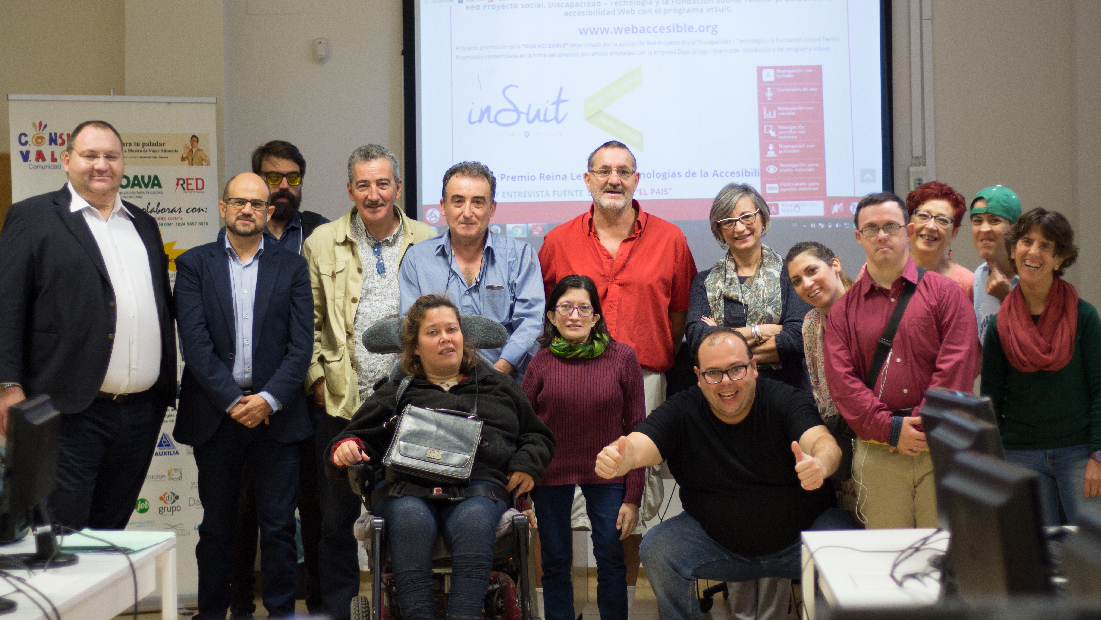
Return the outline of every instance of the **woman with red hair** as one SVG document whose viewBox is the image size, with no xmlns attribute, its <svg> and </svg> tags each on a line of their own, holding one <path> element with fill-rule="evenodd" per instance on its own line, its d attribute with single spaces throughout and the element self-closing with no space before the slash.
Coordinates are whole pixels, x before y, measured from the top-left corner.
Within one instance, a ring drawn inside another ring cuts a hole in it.
<svg viewBox="0 0 1101 620">
<path fill-rule="evenodd" d="M 910 253 L 918 266 L 930 271 L 934 271 L 955 281 L 973 299 L 974 273 L 951 260 L 950 246 L 958 233 L 967 208 L 963 196 L 947 184 L 932 180 L 916 188 L 906 197 L 906 206 L 913 229 L 910 241 Z"/>
</svg>

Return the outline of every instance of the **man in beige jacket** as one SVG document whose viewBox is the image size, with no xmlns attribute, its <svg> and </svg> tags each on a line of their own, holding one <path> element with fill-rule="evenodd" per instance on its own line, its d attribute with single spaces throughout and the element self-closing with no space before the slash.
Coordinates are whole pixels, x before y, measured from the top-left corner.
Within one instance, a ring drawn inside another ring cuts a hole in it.
<svg viewBox="0 0 1101 620">
<path fill-rule="evenodd" d="M 395 204 L 402 191 L 399 162 L 394 154 L 385 147 L 371 144 L 355 149 L 348 161 L 348 193 L 355 207 L 335 221 L 318 227 L 305 243 L 303 253 L 309 265 L 314 303 L 314 352 L 305 382 L 306 391 L 326 410 L 314 424 L 318 454 L 326 458 L 330 441 L 342 431 L 361 402 L 373 392 L 374 385 L 388 374 L 396 356 L 367 353 L 359 336 L 378 320 L 399 316 L 398 274 L 401 261 L 409 246 L 436 235 L 430 226 L 410 219 Z M 322 535 L 319 550 L 323 561 L 320 571 L 322 595 L 328 614 L 338 620 L 350 617 L 350 599 L 358 594 L 359 568 L 352 527 L 360 512 L 359 502 L 346 483 L 333 483 L 321 478 Z"/>
</svg>

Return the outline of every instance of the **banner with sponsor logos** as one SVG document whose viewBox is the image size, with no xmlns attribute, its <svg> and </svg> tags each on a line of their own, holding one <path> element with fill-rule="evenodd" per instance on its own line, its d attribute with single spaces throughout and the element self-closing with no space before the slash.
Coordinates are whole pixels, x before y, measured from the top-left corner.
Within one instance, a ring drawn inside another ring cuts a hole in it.
<svg viewBox="0 0 1101 620">
<path fill-rule="evenodd" d="M 106 120 L 120 132 L 123 143 L 125 170 L 120 193 L 123 199 L 156 217 L 163 238 L 173 284 L 175 277 L 174 259 L 189 248 L 214 240 L 219 229 L 215 98 L 203 98 L 8 95 L 9 105 L 13 202 L 61 188 L 67 181 L 61 162 L 72 129 L 85 120 Z M 197 577 L 194 552 L 203 511 L 198 497 L 196 468 L 190 447 L 177 444 L 171 437 L 176 411 L 169 408 L 147 478 L 127 529 L 174 531 L 177 537 L 177 585 L 182 605 L 195 600 Z"/>
</svg>

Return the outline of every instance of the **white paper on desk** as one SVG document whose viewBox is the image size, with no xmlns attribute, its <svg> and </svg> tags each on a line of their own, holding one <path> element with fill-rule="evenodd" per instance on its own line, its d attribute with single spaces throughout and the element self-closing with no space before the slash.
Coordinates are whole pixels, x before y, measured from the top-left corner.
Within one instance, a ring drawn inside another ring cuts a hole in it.
<svg viewBox="0 0 1101 620">
<path fill-rule="evenodd" d="M 68 534 L 62 539 L 60 547 L 63 552 L 77 552 L 116 551 L 115 547 L 121 548 L 127 553 L 133 553 L 153 546 L 165 540 L 165 532 L 113 530 L 95 530 L 85 529 L 80 533 Z"/>
</svg>

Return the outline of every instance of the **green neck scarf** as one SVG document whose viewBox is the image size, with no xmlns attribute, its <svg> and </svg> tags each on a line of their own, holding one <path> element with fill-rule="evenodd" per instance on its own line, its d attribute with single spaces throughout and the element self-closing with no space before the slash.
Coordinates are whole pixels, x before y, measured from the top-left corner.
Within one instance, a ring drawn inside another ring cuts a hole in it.
<svg viewBox="0 0 1101 620">
<path fill-rule="evenodd" d="M 561 336 L 557 336 L 549 347 L 552 353 L 556 356 L 562 358 L 591 359 L 599 356 L 607 349 L 609 342 L 609 337 L 604 334 L 598 334 L 591 339 L 583 343 L 574 343 L 564 340 Z"/>
</svg>

